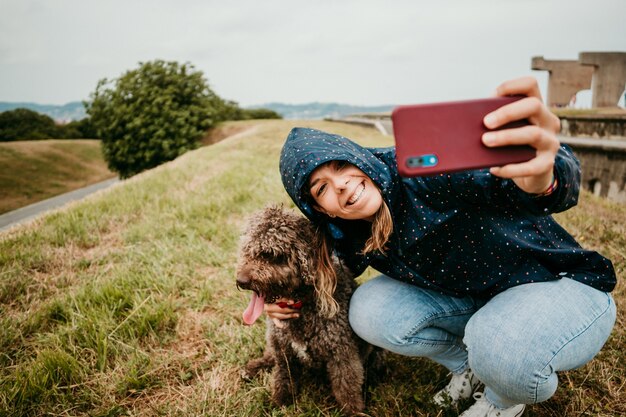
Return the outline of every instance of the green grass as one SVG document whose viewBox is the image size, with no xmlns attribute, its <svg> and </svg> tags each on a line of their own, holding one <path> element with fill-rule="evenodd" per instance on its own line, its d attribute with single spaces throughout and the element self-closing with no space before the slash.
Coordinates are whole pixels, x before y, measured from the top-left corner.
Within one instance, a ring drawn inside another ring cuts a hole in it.
<svg viewBox="0 0 626 417">
<path fill-rule="evenodd" d="M 55 140 L 42 140 L 7 142 L 0 142 L 0 197 L 0 214 L 34 203 L 38 201 L 116 176 L 113 172 L 109 171 L 102 155 L 99 140 Z"/>
<path fill-rule="evenodd" d="M 326 122 L 252 121 L 232 123 L 233 130 L 249 132 L 188 153 L 176 160 L 125 181 L 105 191 L 0 236 L 0 415 L 161 416 L 338 416 L 326 385 L 311 380 L 293 407 L 276 408 L 269 402 L 269 375 L 248 383 L 239 379 L 240 368 L 251 358 L 261 354 L 264 343 L 264 325 L 242 326 L 241 314 L 247 302 L 247 295 L 236 290 L 233 280 L 238 240 L 246 216 L 273 201 L 291 205 L 280 183 L 277 165 L 280 148 L 290 128 L 296 125 L 316 127 L 355 138 L 364 145 L 383 146 L 392 142 L 373 129 Z M 620 308 L 617 326 L 601 355 L 580 370 L 562 373 L 558 392 L 549 402 L 529 407 L 527 416 L 626 416 L 625 318 Z M 368 413 L 377 416 L 457 416 L 456 410 L 441 411 L 428 401 L 447 381 L 446 370 L 423 359 L 412 359 L 390 356 L 389 376 L 368 393 Z M 583 244 L 612 257 L 621 280 L 626 266 L 626 208 L 584 193 L 579 206 L 557 217 Z M 614 294 L 619 305 L 625 298 L 622 280 Z"/>
</svg>

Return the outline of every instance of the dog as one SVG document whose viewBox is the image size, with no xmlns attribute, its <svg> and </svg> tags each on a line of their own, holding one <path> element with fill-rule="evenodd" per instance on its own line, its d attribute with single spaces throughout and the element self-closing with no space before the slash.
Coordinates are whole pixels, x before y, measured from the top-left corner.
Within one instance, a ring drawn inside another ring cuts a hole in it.
<svg viewBox="0 0 626 417">
<path fill-rule="evenodd" d="M 291 307 L 301 310 L 300 317 L 277 322 L 267 318 L 266 346 L 263 356 L 248 362 L 242 374 L 245 379 L 251 379 L 264 369 L 273 369 L 272 380 L 272 401 L 280 406 L 292 403 L 296 395 L 298 380 L 305 370 L 325 370 L 329 378 L 333 396 L 345 415 L 357 415 L 365 409 L 363 392 L 366 375 L 366 367 L 380 369 L 382 365 L 382 350 L 369 345 L 353 332 L 348 322 L 348 303 L 356 285 L 352 275 L 339 262 L 337 258 L 331 258 L 336 277 L 336 285 L 333 291 L 323 288 L 322 280 L 326 279 L 323 266 L 319 265 L 320 251 L 328 250 L 321 242 L 322 238 L 309 220 L 291 210 L 278 206 L 271 206 L 251 216 L 240 244 L 236 283 L 237 288 L 252 291 L 251 301 L 243 316 L 244 323 L 250 325 L 262 314 L 264 303 L 271 303 L 282 297 L 296 301 Z M 336 314 L 328 313 L 329 305 L 336 306 Z"/>
</svg>

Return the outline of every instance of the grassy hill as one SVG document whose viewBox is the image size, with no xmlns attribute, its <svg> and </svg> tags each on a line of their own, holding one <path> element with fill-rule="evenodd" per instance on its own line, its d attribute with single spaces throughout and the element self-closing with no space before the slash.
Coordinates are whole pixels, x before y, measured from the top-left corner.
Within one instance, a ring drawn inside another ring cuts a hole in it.
<svg viewBox="0 0 626 417">
<path fill-rule="evenodd" d="M 101 152 L 100 141 L 96 140 L 39 140 L 31 141 L 0 142 L 0 208 L 0 214 L 34 203 L 41 200 L 114 177 L 116 175 L 108 169 Z"/>
<path fill-rule="evenodd" d="M 251 121 L 230 124 L 238 135 L 188 153 L 174 161 L 120 183 L 108 189 L 0 236 L 0 415 L 147 416 L 162 415 L 195 416 L 337 416 L 324 384 L 311 381 L 294 406 L 276 410 L 269 402 L 269 375 L 247 384 L 239 378 L 240 368 L 251 358 L 261 354 L 264 343 L 264 325 L 242 326 L 241 314 L 249 298 L 234 287 L 234 269 L 238 238 L 246 216 L 270 202 L 290 203 L 281 185 L 277 167 L 279 151 L 290 128 L 296 125 L 319 128 L 351 137 L 366 145 L 379 146 L 391 143 L 374 129 L 325 122 Z M 625 317 L 622 309 L 612 337 L 599 357 L 582 369 L 561 374 L 561 383 L 553 401 L 529 407 L 526 416 L 626 416 Z M 446 370 L 425 360 L 390 357 L 389 377 L 368 393 L 368 413 L 377 416 L 457 416 L 454 410 L 442 411 L 427 402 L 447 381 Z M 584 244 L 613 258 L 621 281 L 614 295 L 620 305 L 625 302 L 626 234 L 626 208 L 584 193 L 578 207 L 558 216 L 558 220 Z"/>
</svg>

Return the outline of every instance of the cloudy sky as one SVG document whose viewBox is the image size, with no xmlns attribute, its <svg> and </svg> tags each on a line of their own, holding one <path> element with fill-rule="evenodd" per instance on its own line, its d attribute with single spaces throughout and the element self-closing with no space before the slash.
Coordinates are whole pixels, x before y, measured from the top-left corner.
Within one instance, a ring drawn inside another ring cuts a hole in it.
<svg viewBox="0 0 626 417">
<path fill-rule="evenodd" d="M 87 99 L 100 78 L 115 78 L 142 62 L 159 59 L 189 62 L 202 71 L 217 94 L 245 106 L 275 101 L 290 103 L 318 101 L 364 105 L 403 104 L 485 97 L 503 80 L 524 75 L 535 75 L 544 89 L 548 73 L 530 70 L 531 57 L 541 55 L 548 59 L 577 59 L 580 51 L 626 51 L 626 0 L 384 0 L 18 0 L 0 0 L 0 101 L 30 101 L 45 104 L 58 104 Z"/>
</svg>

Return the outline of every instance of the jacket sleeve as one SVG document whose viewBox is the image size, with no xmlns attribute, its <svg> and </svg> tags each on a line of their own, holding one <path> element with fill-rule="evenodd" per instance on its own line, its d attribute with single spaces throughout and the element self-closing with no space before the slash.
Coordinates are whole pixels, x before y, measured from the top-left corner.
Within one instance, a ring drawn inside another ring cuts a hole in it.
<svg viewBox="0 0 626 417">
<path fill-rule="evenodd" d="M 547 196 L 540 197 L 525 192 L 517 187 L 513 181 L 491 175 L 487 169 L 470 171 L 433 177 L 424 180 L 424 184 L 433 195 L 433 201 L 441 201 L 444 205 L 453 204 L 495 208 L 500 207 L 528 212 L 539 216 L 567 210 L 577 204 L 581 178 L 580 163 L 567 145 L 562 144 L 555 158 L 554 174 L 559 184 L 554 192 Z"/>
<path fill-rule="evenodd" d="M 576 205 L 578 201 L 581 181 L 581 172 L 580 163 L 568 145 L 562 144 L 555 159 L 554 174 L 558 184 L 554 192 L 547 196 L 539 197 L 526 193 L 515 186 L 519 203 L 530 212 L 538 215 L 554 213 L 564 211 Z"/>
</svg>

